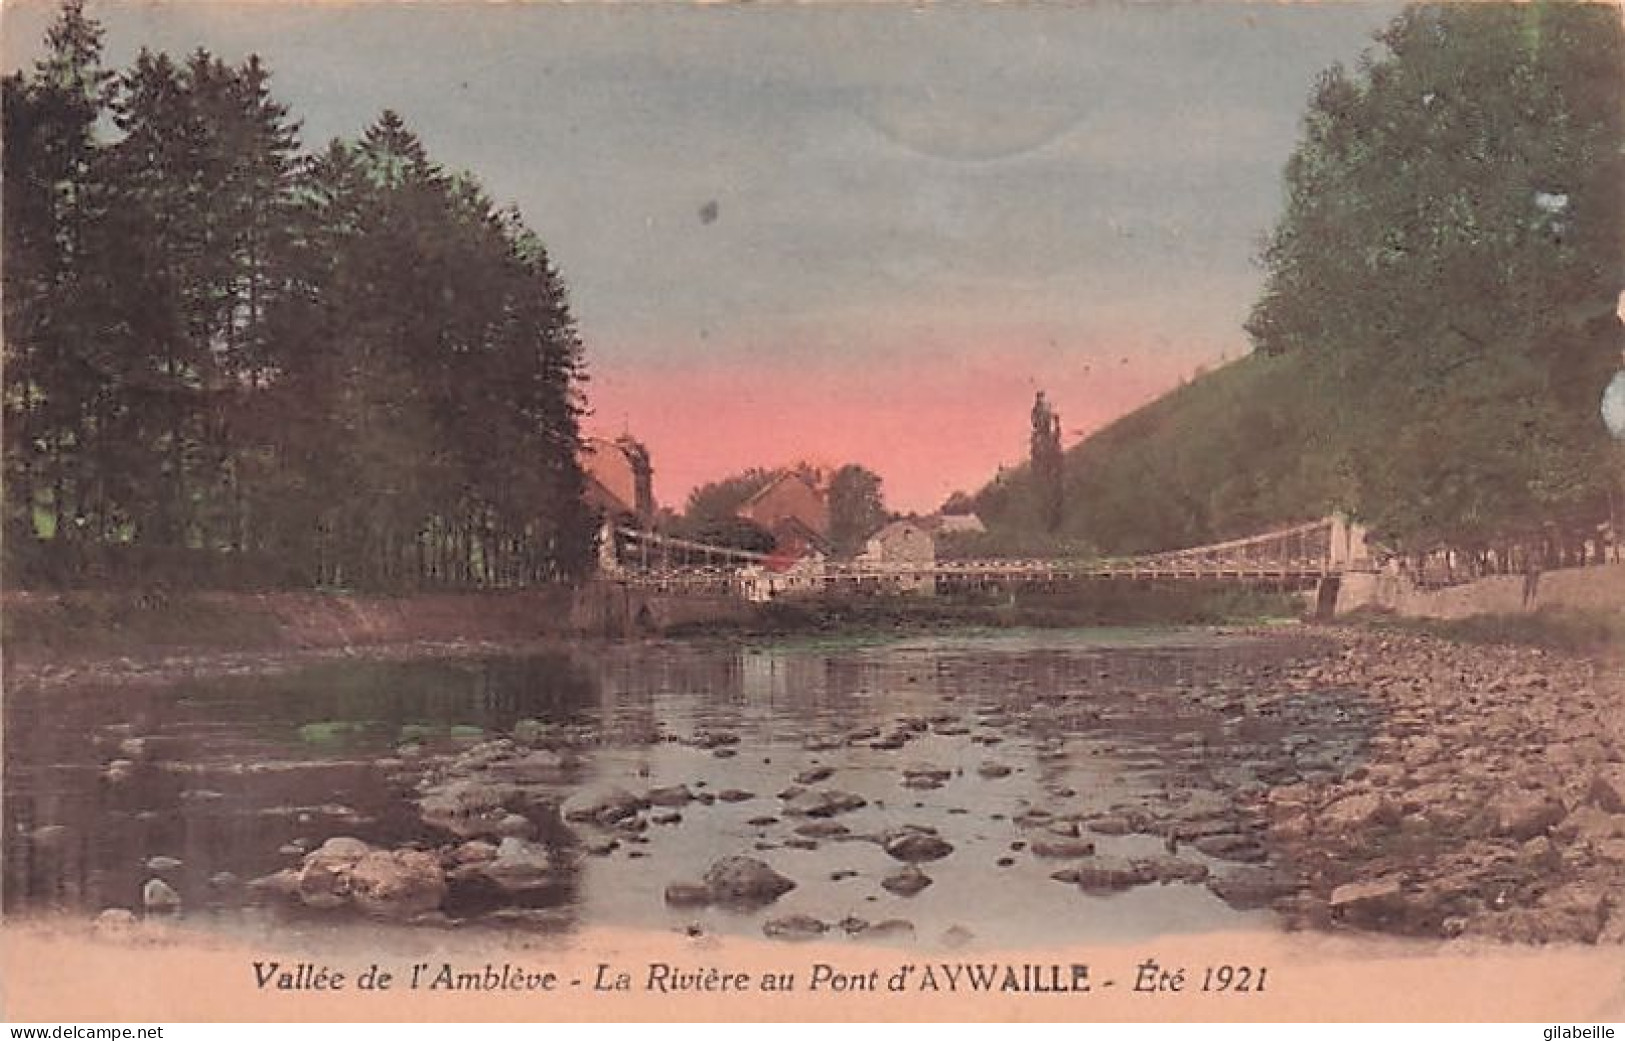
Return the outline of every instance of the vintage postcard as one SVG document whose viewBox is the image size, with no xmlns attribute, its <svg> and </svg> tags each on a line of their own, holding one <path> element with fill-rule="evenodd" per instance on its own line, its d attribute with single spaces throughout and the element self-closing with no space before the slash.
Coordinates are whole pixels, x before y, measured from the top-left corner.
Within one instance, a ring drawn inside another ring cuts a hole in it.
<svg viewBox="0 0 1625 1041">
<path fill-rule="evenodd" d="M 8 0 L 0 14 L 4 83 L 3 1019 L 26 1023 L 506 1021 L 1534 1021 L 1567 1031 L 1625 1017 L 1625 21 L 1613 3 L 577 3 Z"/>
</svg>

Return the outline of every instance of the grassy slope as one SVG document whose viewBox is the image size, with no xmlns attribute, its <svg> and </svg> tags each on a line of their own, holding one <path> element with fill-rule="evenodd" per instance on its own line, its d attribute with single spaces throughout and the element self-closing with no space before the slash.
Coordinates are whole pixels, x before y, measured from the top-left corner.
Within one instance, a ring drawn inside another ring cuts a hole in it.
<svg viewBox="0 0 1625 1041">
<path fill-rule="evenodd" d="M 1066 459 L 1066 513 L 1057 540 L 1073 545 L 1086 544 L 1106 554 L 1128 554 L 1192 545 L 1246 534 L 1325 514 L 1333 503 L 1334 473 L 1331 452 L 1325 445 L 1308 378 L 1296 360 L 1256 357 L 1243 359 L 1201 377 L 1105 427 L 1068 451 Z M 987 486 L 977 496 L 979 511 L 992 531 L 989 542 L 1031 543 L 1035 530 L 1030 473 L 1024 467 Z"/>
</svg>

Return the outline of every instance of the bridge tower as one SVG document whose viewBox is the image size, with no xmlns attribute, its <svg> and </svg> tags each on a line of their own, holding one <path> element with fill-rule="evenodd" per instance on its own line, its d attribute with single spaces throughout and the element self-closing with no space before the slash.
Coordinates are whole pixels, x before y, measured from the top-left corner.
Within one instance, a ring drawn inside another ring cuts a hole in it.
<svg viewBox="0 0 1625 1041">
<path fill-rule="evenodd" d="M 1350 519 L 1346 514 L 1338 513 L 1330 517 L 1330 529 L 1328 563 L 1334 571 L 1364 571 L 1375 570 L 1368 544 L 1368 531 L 1364 526 Z"/>
</svg>

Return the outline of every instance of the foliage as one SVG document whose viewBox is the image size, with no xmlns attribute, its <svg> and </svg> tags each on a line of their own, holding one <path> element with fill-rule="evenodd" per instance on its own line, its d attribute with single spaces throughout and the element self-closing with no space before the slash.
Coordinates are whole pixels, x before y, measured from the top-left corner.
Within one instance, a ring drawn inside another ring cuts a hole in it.
<svg viewBox="0 0 1625 1041">
<path fill-rule="evenodd" d="M 1066 454 L 1061 532 L 1119 555 L 1197 545 L 1347 509 L 1392 548 L 1420 552 L 1442 544 L 1468 550 L 1607 515 L 1609 496 L 1621 493 L 1617 452 L 1597 418 L 1597 402 L 1624 341 L 1613 309 L 1625 276 L 1625 110 L 1618 93 L 1625 76 L 1625 36 L 1616 9 L 1604 5 L 1536 4 L 1412 6 L 1395 20 L 1354 73 L 1335 67 L 1322 76 L 1308 105 L 1301 142 L 1286 169 L 1285 211 L 1262 253 L 1266 282 L 1248 324 L 1255 354 L 1208 374 L 1098 432 Z M 1044 480 L 1035 461 L 979 491 L 976 509 L 996 537 L 1022 539 L 1045 528 L 1030 506 Z"/>
<path fill-rule="evenodd" d="M 685 525 L 681 530 L 688 539 L 708 545 L 737 549 L 758 553 L 768 553 L 774 549 L 776 541 L 774 535 L 760 525 L 748 519 L 739 517 L 724 517 L 713 519 L 702 519 L 696 523 Z"/>
<path fill-rule="evenodd" d="M 862 550 L 866 539 L 885 524 L 887 517 L 883 499 L 881 477 L 858 464 L 848 464 L 838 470 L 831 481 L 829 492 L 830 541 L 835 557 L 851 557 Z"/>
<path fill-rule="evenodd" d="M 997 523 L 986 531 L 938 531 L 935 542 L 936 557 L 940 560 L 970 560 L 996 558 L 1059 558 L 1088 559 L 1097 556 L 1093 543 L 1070 537 L 1065 533 L 1051 533 L 1037 527 L 1020 523 L 1009 524 Z"/>
<path fill-rule="evenodd" d="M 777 474 L 775 470 L 753 467 L 741 473 L 697 487 L 689 494 L 684 516 L 688 525 L 696 527 L 705 523 L 725 520 L 735 517 L 748 500 L 768 485 Z"/>
<path fill-rule="evenodd" d="M 1263 255 L 1269 278 L 1248 326 L 1259 351 L 1305 359 L 1308 389 L 1324 406 L 1354 510 L 1388 542 L 1413 547 L 1478 544 L 1495 535 L 1598 509 L 1610 486 L 1607 439 L 1596 419 L 1596 402 L 1622 344 L 1613 304 L 1625 277 L 1625 109 L 1618 101 L 1625 75 L 1625 35 L 1616 10 L 1605 5 L 1536 4 L 1415 6 L 1394 21 L 1356 75 L 1334 67 L 1321 78 L 1304 121 L 1304 138 L 1286 170 L 1286 210 Z"/>
<path fill-rule="evenodd" d="M 570 578 L 589 566 L 593 524 L 583 505 L 577 456 L 582 350 L 557 269 L 516 212 L 494 207 L 471 177 L 444 172 L 396 114 L 386 112 L 357 142 L 334 141 L 317 154 L 301 154 L 296 123 L 270 93 L 268 73 L 256 57 L 232 67 L 200 49 L 181 61 L 145 50 L 120 74 L 101 69 L 100 29 L 68 0 L 35 69 L 5 79 L 5 559 L 10 583 L 156 581 L 195 585 L 508 586 Z"/>
</svg>

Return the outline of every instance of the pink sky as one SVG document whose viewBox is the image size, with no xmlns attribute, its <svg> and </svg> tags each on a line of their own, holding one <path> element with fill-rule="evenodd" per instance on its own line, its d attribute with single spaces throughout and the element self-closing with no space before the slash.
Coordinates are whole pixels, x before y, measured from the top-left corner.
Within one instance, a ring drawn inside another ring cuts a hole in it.
<svg viewBox="0 0 1625 1041">
<path fill-rule="evenodd" d="M 693 359 L 685 366 L 616 366 L 601 361 L 593 365 L 588 391 L 594 414 L 584 424 L 590 433 L 613 435 L 629 430 L 650 448 L 655 469 L 655 492 L 659 503 L 680 510 L 693 487 L 756 466 L 776 466 L 804 458 L 825 464 L 860 463 L 880 473 L 888 508 L 929 513 L 955 490 L 976 491 L 1005 466 L 1025 459 L 1034 393 L 1042 388 L 1061 414 L 1067 444 L 1172 387 L 1196 362 L 1169 352 L 1103 349 L 1095 362 L 1017 335 L 1004 346 L 954 352 L 937 364 L 921 365 L 921 350 L 878 351 L 860 372 L 848 360 L 812 361 L 753 356 L 732 363 Z"/>
</svg>

